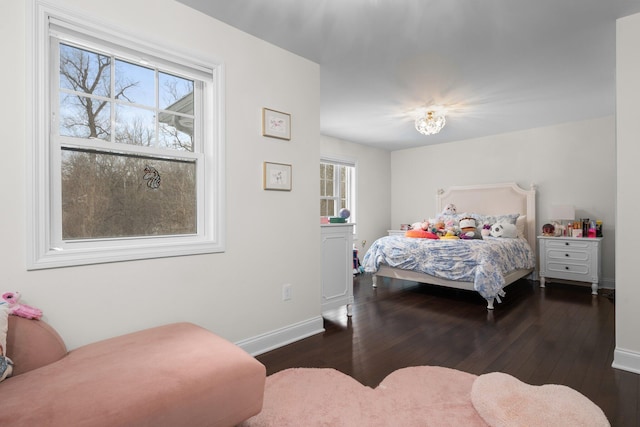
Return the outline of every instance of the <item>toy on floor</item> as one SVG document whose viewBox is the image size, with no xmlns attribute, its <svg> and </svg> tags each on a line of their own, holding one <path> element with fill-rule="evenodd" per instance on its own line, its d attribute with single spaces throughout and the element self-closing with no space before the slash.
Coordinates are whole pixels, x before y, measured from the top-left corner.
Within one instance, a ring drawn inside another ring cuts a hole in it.
<svg viewBox="0 0 640 427">
<path fill-rule="evenodd" d="M 6 292 L 2 294 L 2 300 L 8 304 L 9 308 L 9 314 L 15 315 L 21 317 L 38 320 L 42 317 L 42 312 L 40 309 L 36 308 L 23 304 L 19 303 L 20 297 L 20 292 Z"/>
</svg>

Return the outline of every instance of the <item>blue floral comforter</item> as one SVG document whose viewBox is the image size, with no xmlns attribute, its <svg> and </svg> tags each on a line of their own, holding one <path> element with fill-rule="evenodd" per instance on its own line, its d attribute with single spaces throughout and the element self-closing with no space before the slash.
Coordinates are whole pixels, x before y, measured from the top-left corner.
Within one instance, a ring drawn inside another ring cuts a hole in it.
<svg viewBox="0 0 640 427">
<path fill-rule="evenodd" d="M 375 273 L 382 263 L 392 267 L 424 273 L 437 277 L 456 281 L 473 282 L 475 290 L 487 299 L 504 295 L 502 289 L 505 285 L 504 275 L 514 270 L 535 268 L 535 256 L 526 239 L 511 239 L 487 237 L 481 240 L 464 240 L 407 238 L 402 236 L 386 236 L 375 241 L 365 255 L 362 264 L 366 272 Z"/>
</svg>

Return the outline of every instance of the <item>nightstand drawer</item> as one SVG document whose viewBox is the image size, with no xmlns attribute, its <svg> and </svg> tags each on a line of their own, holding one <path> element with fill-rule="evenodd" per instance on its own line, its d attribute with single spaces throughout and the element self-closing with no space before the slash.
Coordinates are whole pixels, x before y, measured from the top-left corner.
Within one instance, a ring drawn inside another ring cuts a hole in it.
<svg viewBox="0 0 640 427">
<path fill-rule="evenodd" d="M 550 262 L 554 261 L 565 260 L 569 260 L 574 262 L 586 264 L 589 262 L 590 256 L 588 251 L 570 250 L 551 249 L 549 248 L 546 254 L 547 258 Z"/>
<path fill-rule="evenodd" d="M 563 240 L 562 238 L 558 238 L 558 240 L 549 240 L 545 242 L 547 248 L 552 249 L 557 249 L 564 248 L 562 249 L 581 250 L 588 251 L 590 248 L 592 243 L 588 240 L 574 239 L 576 240 Z"/>
<path fill-rule="evenodd" d="M 590 273 L 590 268 L 588 264 L 572 264 L 549 261 L 547 264 L 547 271 L 555 273 L 554 275 L 557 277 L 568 275 L 580 275 L 583 279 L 572 279 L 565 277 L 568 280 L 586 280 L 584 276 L 588 276 Z"/>
</svg>

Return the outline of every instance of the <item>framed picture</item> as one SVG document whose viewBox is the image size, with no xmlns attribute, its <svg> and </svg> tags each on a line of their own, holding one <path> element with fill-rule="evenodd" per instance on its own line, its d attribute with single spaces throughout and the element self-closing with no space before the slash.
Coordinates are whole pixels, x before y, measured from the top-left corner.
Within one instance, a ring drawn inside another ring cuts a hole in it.
<svg viewBox="0 0 640 427">
<path fill-rule="evenodd" d="M 268 190 L 291 191 L 292 187 L 292 166 L 288 164 L 273 163 L 269 162 L 263 162 L 263 186 L 264 190 Z"/>
<path fill-rule="evenodd" d="M 290 114 L 285 113 L 263 108 L 263 115 L 262 132 L 263 136 L 271 137 L 286 140 L 290 140 L 291 136 L 291 118 Z"/>
</svg>

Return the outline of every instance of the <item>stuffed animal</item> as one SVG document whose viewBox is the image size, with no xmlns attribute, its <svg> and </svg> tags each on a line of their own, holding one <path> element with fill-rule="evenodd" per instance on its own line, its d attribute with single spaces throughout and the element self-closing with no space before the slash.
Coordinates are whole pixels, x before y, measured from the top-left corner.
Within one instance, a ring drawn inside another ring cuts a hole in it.
<svg viewBox="0 0 640 427">
<path fill-rule="evenodd" d="M 410 225 L 409 229 L 412 230 L 422 230 L 426 231 L 429 230 L 429 222 L 425 220 L 425 221 L 420 222 L 416 222 Z"/>
<path fill-rule="evenodd" d="M 447 220 L 444 224 L 444 228 L 438 230 L 438 234 L 440 238 L 449 239 L 459 239 L 460 230 L 455 220 Z"/>
<path fill-rule="evenodd" d="M 440 239 L 459 239 L 461 238 L 457 235 L 455 230 L 454 229 L 450 229 L 446 231 L 446 233 L 442 236 L 440 236 Z"/>
<path fill-rule="evenodd" d="M 459 237 L 462 239 L 482 239 L 481 234 L 477 231 L 476 224 L 476 220 L 471 217 L 465 217 L 460 219 L 459 225 L 460 229 Z"/>
<path fill-rule="evenodd" d="M 491 224 L 484 224 L 481 231 L 482 238 L 490 236 L 491 228 Z"/>
<path fill-rule="evenodd" d="M 492 237 L 513 238 L 517 238 L 517 229 L 515 225 L 510 223 L 504 222 L 500 222 L 495 224 L 491 228 L 490 234 Z"/>
<path fill-rule="evenodd" d="M 20 296 L 20 292 L 6 292 L 2 294 L 2 300 L 6 302 L 9 307 L 9 314 L 11 314 L 29 319 L 33 319 L 38 320 L 42 317 L 42 310 L 23 304 L 19 304 Z"/>
<path fill-rule="evenodd" d="M 409 228 L 405 233 L 405 237 L 421 238 L 434 239 L 438 239 L 439 237 L 433 230 L 432 232 L 432 227 L 428 220 L 424 220 L 424 221 L 411 224 Z"/>
<path fill-rule="evenodd" d="M 442 213 L 442 215 L 454 215 L 457 213 L 457 209 L 455 205 L 453 204 L 447 204 L 443 210 Z"/>
</svg>

